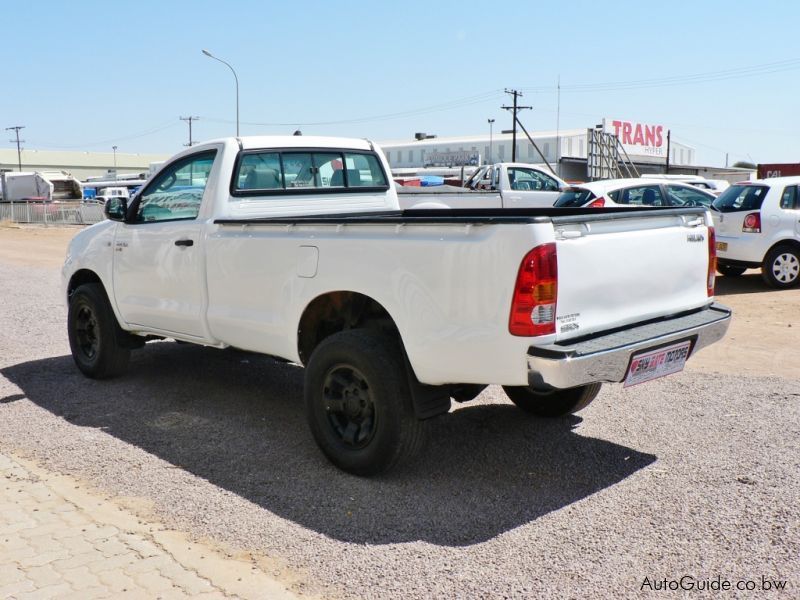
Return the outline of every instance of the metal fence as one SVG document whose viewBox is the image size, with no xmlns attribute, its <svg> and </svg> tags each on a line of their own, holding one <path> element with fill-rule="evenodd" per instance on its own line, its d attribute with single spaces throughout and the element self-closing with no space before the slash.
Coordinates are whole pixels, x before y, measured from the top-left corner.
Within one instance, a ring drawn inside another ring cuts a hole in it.
<svg viewBox="0 0 800 600">
<path fill-rule="evenodd" d="M 0 203 L 0 221 L 6 220 L 18 223 L 31 223 L 49 225 L 72 224 L 91 224 L 99 222 L 105 219 L 102 206 L 98 204 L 85 204 L 81 202 L 31 202 L 22 202 Z"/>
</svg>

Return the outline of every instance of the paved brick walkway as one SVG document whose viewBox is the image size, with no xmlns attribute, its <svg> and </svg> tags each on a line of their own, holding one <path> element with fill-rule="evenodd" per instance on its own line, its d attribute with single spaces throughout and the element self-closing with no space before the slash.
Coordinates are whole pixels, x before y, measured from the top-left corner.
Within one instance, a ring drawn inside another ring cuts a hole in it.
<svg viewBox="0 0 800 600">
<path fill-rule="evenodd" d="M 189 542 L 180 534 L 141 520 L 107 500 L 81 489 L 74 480 L 45 472 L 28 461 L 0 453 L 0 598 L 23 600 L 45 598 L 72 598 L 86 600 L 93 598 L 140 598 L 149 600 L 157 598 L 259 598 L 280 599 L 293 597 L 284 586 L 247 562 L 226 557 L 200 544 Z"/>
</svg>

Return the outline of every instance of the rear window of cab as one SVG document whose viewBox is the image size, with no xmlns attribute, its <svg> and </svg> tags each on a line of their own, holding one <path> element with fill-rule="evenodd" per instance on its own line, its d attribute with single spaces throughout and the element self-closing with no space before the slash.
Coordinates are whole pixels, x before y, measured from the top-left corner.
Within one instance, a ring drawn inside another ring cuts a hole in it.
<svg viewBox="0 0 800 600">
<path fill-rule="evenodd" d="M 388 179 L 376 154 L 369 152 L 348 151 L 333 149 L 309 149 L 271 150 L 244 151 L 239 155 L 231 184 L 231 192 L 234 196 L 263 195 L 275 193 L 365 191 L 388 190 Z"/>
<path fill-rule="evenodd" d="M 765 185 L 733 185 L 728 188 L 717 198 L 712 202 L 712 207 L 720 212 L 734 212 L 759 210 L 770 188 Z"/>
</svg>

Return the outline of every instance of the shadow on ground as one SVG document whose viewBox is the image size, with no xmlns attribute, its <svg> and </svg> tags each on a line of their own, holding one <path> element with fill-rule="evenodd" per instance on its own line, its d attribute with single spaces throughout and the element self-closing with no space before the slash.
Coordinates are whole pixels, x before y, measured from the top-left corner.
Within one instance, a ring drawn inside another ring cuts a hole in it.
<svg viewBox="0 0 800 600">
<path fill-rule="evenodd" d="M 98 428 L 240 496 L 280 516 L 332 538 L 355 543 L 382 544 L 421 540 L 440 545 L 467 545 L 485 541 L 617 483 L 654 461 L 655 457 L 607 441 L 581 436 L 575 430 L 579 417 L 552 421 L 529 418 L 509 404 L 467 406 L 430 422 L 431 441 L 418 459 L 380 478 L 361 479 L 336 470 L 319 453 L 306 426 L 302 402 L 303 372 L 299 367 L 273 362 L 263 357 L 164 342 L 150 344 L 134 354 L 128 375 L 112 381 L 91 381 L 79 375 L 69 355 L 15 365 L 1 370 L 33 402 L 76 425 Z"/>
<path fill-rule="evenodd" d="M 716 296 L 721 296 L 745 294 L 771 292 L 777 293 L 781 291 L 768 286 L 762 278 L 760 270 L 749 270 L 744 274 L 736 277 L 728 276 L 724 276 L 717 274 L 714 292 Z"/>
</svg>

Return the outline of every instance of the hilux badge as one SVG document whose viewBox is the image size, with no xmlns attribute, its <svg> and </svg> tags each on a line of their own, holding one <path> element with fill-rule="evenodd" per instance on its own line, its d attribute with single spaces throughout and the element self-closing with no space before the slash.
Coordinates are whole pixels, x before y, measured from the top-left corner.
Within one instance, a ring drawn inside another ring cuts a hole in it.
<svg viewBox="0 0 800 600">
<path fill-rule="evenodd" d="M 705 238 L 702 234 L 697 234 L 691 233 L 693 234 L 687 234 L 687 241 L 690 242 L 703 242 Z"/>
</svg>

